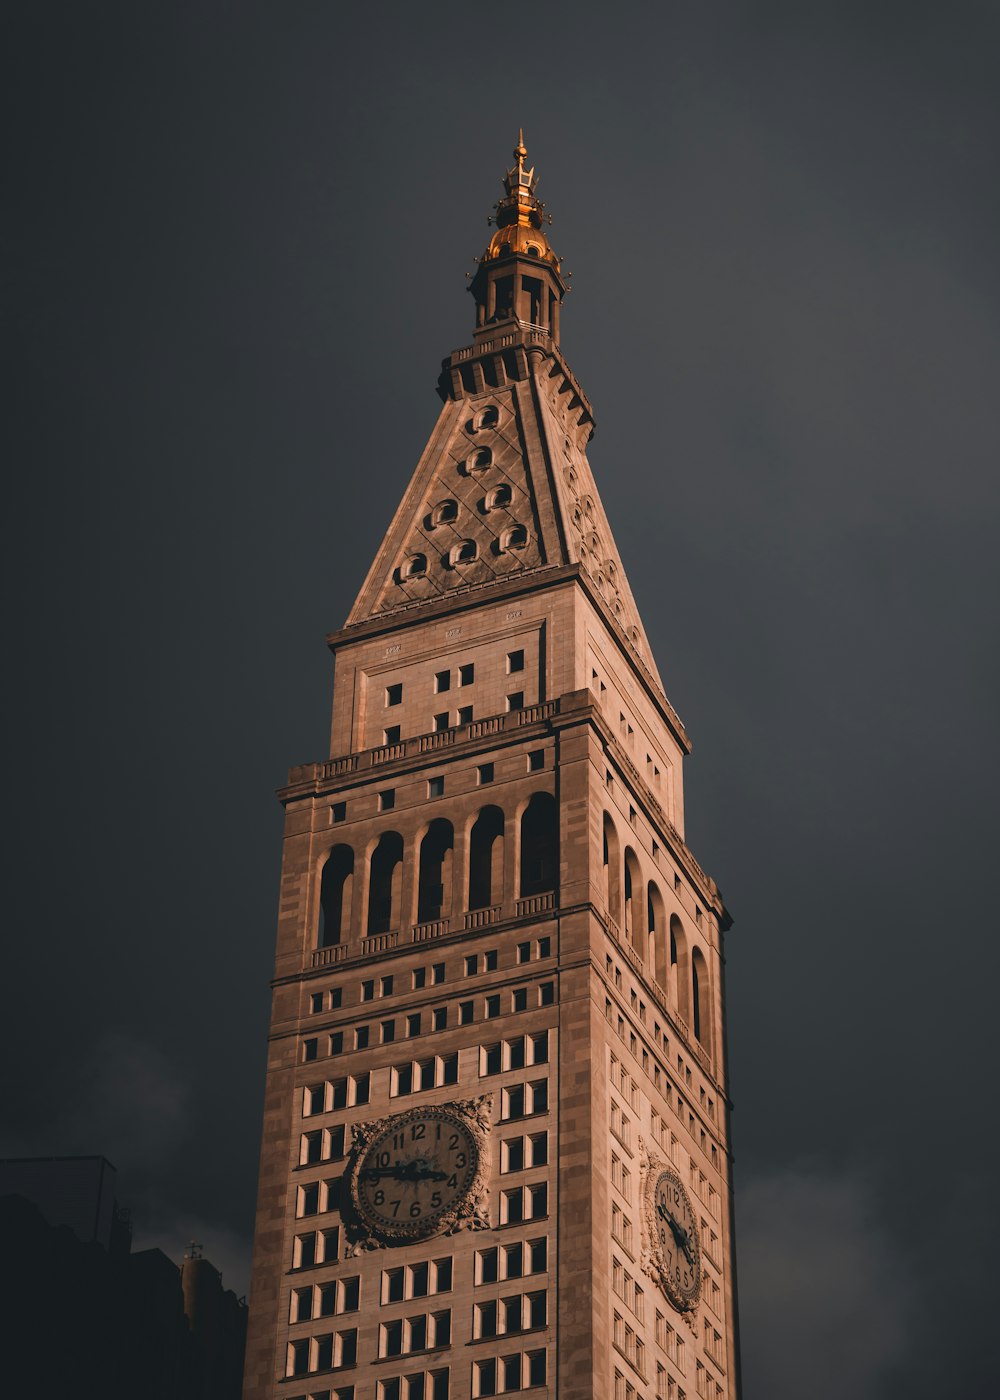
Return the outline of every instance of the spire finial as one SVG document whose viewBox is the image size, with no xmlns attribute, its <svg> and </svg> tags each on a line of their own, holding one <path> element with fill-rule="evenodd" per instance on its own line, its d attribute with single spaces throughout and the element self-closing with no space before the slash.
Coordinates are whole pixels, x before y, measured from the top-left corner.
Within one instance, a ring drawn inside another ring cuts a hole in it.
<svg viewBox="0 0 1000 1400">
<path fill-rule="evenodd" d="M 523 131 L 523 127 L 519 127 L 518 142 L 513 152 L 514 157 L 522 164 L 527 155 L 527 150 L 524 142 Z"/>
</svg>

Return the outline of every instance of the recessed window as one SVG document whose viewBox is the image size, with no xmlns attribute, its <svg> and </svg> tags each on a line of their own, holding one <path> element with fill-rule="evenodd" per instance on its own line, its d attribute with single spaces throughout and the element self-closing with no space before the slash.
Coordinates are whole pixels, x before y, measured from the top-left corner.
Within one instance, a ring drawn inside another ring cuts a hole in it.
<svg viewBox="0 0 1000 1400">
<path fill-rule="evenodd" d="M 489 511 L 510 506 L 512 499 L 512 488 L 510 484 L 504 483 L 490 490 L 485 499 L 485 508 Z"/>
<path fill-rule="evenodd" d="M 395 806 L 395 790 L 391 789 L 387 789 L 379 793 L 378 803 L 380 812 L 385 812 L 393 810 Z"/>
<path fill-rule="evenodd" d="M 475 541 L 471 539 L 464 539 L 454 544 L 449 551 L 448 560 L 452 567 L 473 562 L 478 558 L 478 547 Z"/>
<path fill-rule="evenodd" d="M 385 727 L 383 734 L 383 743 L 386 745 L 394 745 L 400 743 L 401 729 L 399 725 Z"/>
<path fill-rule="evenodd" d="M 473 708 L 470 704 L 470 706 L 459 707 L 457 722 L 461 725 L 472 723 L 473 719 Z"/>
<path fill-rule="evenodd" d="M 508 674 L 524 671 L 524 652 L 522 648 L 511 652 L 507 654 L 507 670 Z"/>
<path fill-rule="evenodd" d="M 500 1016 L 501 1004 L 500 995 L 491 995 L 486 998 L 485 1003 L 485 1013 L 487 1020 Z"/>
<path fill-rule="evenodd" d="M 480 785 L 494 782 L 494 764 L 490 762 L 478 766 L 477 771 L 477 780 Z"/>
<path fill-rule="evenodd" d="M 434 692 L 437 693 L 447 692 L 450 688 L 451 684 L 451 675 L 450 670 L 443 670 L 435 674 L 434 683 Z"/>
<path fill-rule="evenodd" d="M 507 711 L 515 711 L 523 708 L 524 700 L 523 692 L 518 691 L 507 696 Z"/>
<path fill-rule="evenodd" d="M 459 671 L 459 685 L 463 687 L 472 684 L 475 678 L 475 668 L 474 663 L 467 663 L 460 666 Z"/>
<path fill-rule="evenodd" d="M 331 810 L 333 823 L 339 823 L 346 820 L 346 801 L 341 801 L 333 804 Z"/>
<path fill-rule="evenodd" d="M 392 974 L 380 977 L 379 996 L 383 997 L 392 995 L 393 991 L 394 979 Z"/>
<path fill-rule="evenodd" d="M 484 955 L 484 967 L 487 972 L 496 970 L 498 965 L 498 951 L 495 949 L 487 951 Z"/>
<path fill-rule="evenodd" d="M 421 1013 L 414 1013 L 406 1017 L 406 1033 L 408 1037 L 412 1037 L 420 1035 L 421 1031 Z"/>
<path fill-rule="evenodd" d="M 366 1049 L 369 1044 L 369 1026 L 357 1027 L 355 1033 L 355 1049 L 358 1050 Z"/>
<path fill-rule="evenodd" d="M 361 984 L 361 1001 L 364 1002 L 374 999 L 375 991 L 375 986 L 374 979 L 364 979 Z"/>
<path fill-rule="evenodd" d="M 524 525 L 516 524 L 504 531 L 500 538 L 500 550 L 505 551 L 523 548 L 528 542 L 528 531 Z"/>
<path fill-rule="evenodd" d="M 489 447 L 482 447 L 469 454 L 465 463 L 466 474 L 473 474 L 480 473 L 488 469 L 493 463 L 493 453 Z"/>
<path fill-rule="evenodd" d="M 478 969 L 478 955 L 473 954 L 465 957 L 464 966 L 466 976 L 472 976 L 476 974 Z"/>
<path fill-rule="evenodd" d="M 447 1028 L 447 1007 L 435 1008 L 432 1014 L 434 1031 L 440 1031 Z"/>
<path fill-rule="evenodd" d="M 315 993 L 310 996 L 310 1014 L 318 1014 L 323 1011 L 324 993 Z"/>
<path fill-rule="evenodd" d="M 402 683 L 397 683 L 386 687 L 385 694 L 385 703 L 387 707 L 399 705 L 402 701 L 403 688 Z"/>
<path fill-rule="evenodd" d="M 395 1037 L 395 1020 L 390 1020 L 381 1023 L 380 1030 L 380 1038 L 382 1043 L 390 1043 L 394 1041 Z"/>
<path fill-rule="evenodd" d="M 541 771 L 544 767 L 544 750 L 535 750 L 528 753 L 528 771 Z"/>
<path fill-rule="evenodd" d="M 445 980 L 445 963 L 435 963 L 431 969 L 431 977 L 432 985 L 441 985 Z"/>
<path fill-rule="evenodd" d="M 330 989 L 329 995 L 330 999 L 330 1009 L 338 1009 L 342 1006 L 343 990 L 341 987 Z"/>
<path fill-rule="evenodd" d="M 460 1024 L 464 1025 L 472 1023 L 474 1016 L 474 1003 L 470 1001 L 466 1001 L 459 1004 L 459 1016 Z"/>
<path fill-rule="evenodd" d="M 445 782 L 444 777 L 439 775 L 428 779 L 428 797 L 439 797 L 444 795 L 444 786 Z"/>
<path fill-rule="evenodd" d="M 516 1012 L 527 1010 L 527 988 L 515 988 L 512 994 L 512 1009 Z"/>
<path fill-rule="evenodd" d="M 474 420 L 474 430 L 479 430 L 495 428 L 499 422 L 499 411 L 498 407 L 494 405 L 490 405 L 481 411 Z"/>
<path fill-rule="evenodd" d="M 434 732 L 440 732 L 446 730 L 449 726 L 449 712 L 442 712 L 433 717 Z"/>
<path fill-rule="evenodd" d="M 417 553 L 407 557 L 401 566 L 399 571 L 401 580 L 412 579 L 426 574 L 427 568 L 427 558 L 423 553 Z"/>
<path fill-rule="evenodd" d="M 539 1000 L 541 1006 L 548 1006 L 553 1004 L 555 999 L 555 992 L 554 983 L 543 983 L 539 989 L 540 993 Z"/>
<path fill-rule="evenodd" d="M 447 498 L 437 504 L 432 511 L 432 525 L 438 525 L 453 522 L 458 516 L 458 503 L 453 499 Z"/>
</svg>

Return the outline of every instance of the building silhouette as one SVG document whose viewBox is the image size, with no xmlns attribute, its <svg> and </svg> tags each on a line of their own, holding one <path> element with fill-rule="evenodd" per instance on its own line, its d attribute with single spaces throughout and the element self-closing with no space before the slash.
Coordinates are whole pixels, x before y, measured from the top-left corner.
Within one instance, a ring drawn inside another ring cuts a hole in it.
<svg viewBox="0 0 1000 1400">
<path fill-rule="evenodd" d="M 43 1400 L 69 1395 L 97 1400 L 240 1400 L 246 1328 L 246 1304 L 223 1286 L 220 1273 L 193 1247 L 179 1268 L 159 1248 L 132 1252 L 129 1214 L 115 1200 L 115 1169 L 103 1156 L 41 1157 L 0 1160 L 0 1240 L 7 1260 L 0 1313 L 0 1371 L 7 1394 L 24 1394 Z"/>
<path fill-rule="evenodd" d="M 495 231 L 470 284 L 477 312 L 473 340 L 443 361 L 440 416 L 345 626 L 328 639 L 336 660 L 330 759 L 294 768 L 282 793 L 286 817 L 244 1400 L 453 1400 L 514 1393 L 571 1400 L 735 1400 L 739 1392 L 724 1008 L 722 897 L 684 842 L 682 766 L 689 738 L 665 694 L 585 453 L 594 426 L 590 403 L 559 349 L 565 283 L 521 137 L 495 213 Z"/>
</svg>

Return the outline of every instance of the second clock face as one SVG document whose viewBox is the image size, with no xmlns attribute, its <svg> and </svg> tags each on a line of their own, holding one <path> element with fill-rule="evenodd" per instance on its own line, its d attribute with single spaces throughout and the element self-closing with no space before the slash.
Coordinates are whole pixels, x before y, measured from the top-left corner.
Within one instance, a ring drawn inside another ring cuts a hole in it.
<svg viewBox="0 0 1000 1400">
<path fill-rule="evenodd" d="M 656 1249 L 661 1277 L 671 1301 L 681 1310 L 689 1310 L 697 1304 L 701 1286 L 701 1257 L 696 1218 L 685 1188 L 673 1171 L 664 1170 L 657 1175 L 653 1188 L 653 1215 Z"/>
<path fill-rule="evenodd" d="M 391 1119 L 367 1147 L 357 1166 L 354 1192 L 356 1208 L 372 1232 L 386 1239 L 418 1239 L 436 1233 L 467 1197 L 475 1181 L 479 1160 L 479 1148 L 473 1133 L 461 1116 L 446 1109 L 413 1109 Z"/>
</svg>

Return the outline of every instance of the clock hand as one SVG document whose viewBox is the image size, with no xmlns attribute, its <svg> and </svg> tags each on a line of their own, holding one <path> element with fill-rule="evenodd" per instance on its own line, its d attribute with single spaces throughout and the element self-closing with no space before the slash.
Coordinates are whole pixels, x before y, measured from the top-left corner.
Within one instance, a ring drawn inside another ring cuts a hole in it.
<svg viewBox="0 0 1000 1400">
<path fill-rule="evenodd" d="M 688 1232 L 678 1223 L 662 1204 L 657 1204 L 657 1213 L 668 1223 L 675 1240 L 692 1266 L 695 1264 L 690 1244 Z"/>
</svg>

